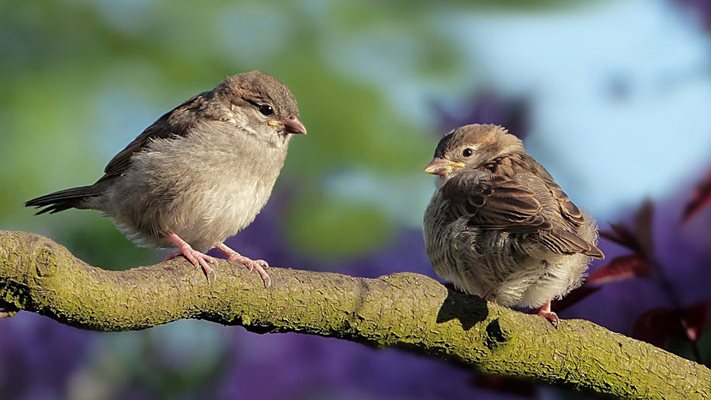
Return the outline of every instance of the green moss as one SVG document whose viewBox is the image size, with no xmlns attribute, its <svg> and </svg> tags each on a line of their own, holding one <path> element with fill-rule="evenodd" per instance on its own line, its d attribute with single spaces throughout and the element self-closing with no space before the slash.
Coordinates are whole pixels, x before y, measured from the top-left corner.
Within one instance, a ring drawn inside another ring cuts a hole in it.
<svg viewBox="0 0 711 400">
<path fill-rule="evenodd" d="M 80 328 L 107 331 L 122 331 L 147 328 L 185 318 L 203 319 L 229 325 L 240 324 L 257 333 L 298 332 L 346 339 L 377 347 L 392 346 L 467 365 L 485 373 L 563 385 L 617 398 L 686 399 L 711 399 L 711 370 L 646 344 L 608 331 L 589 322 L 576 320 L 564 321 L 556 330 L 545 320 L 487 303 L 480 299 L 448 290 L 433 280 L 418 274 L 401 273 L 375 279 L 356 278 L 337 274 L 270 268 L 274 286 L 264 289 L 257 275 L 224 262 L 216 266 L 218 280 L 209 284 L 200 271 L 179 258 L 153 266 L 118 272 L 88 267 L 60 246 L 42 237 L 25 233 L 0 232 L 0 300 Z"/>
</svg>

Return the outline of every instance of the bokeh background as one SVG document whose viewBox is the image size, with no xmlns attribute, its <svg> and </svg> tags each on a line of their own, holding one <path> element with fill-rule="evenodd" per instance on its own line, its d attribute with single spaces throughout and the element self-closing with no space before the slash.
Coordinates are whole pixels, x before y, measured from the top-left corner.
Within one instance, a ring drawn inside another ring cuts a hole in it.
<svg viewBox="0 0 711 400">
<path fill-rule="evenodd" d="M 401 2 L 300 0 L 292 2 L 211 2 L 58 0 L 39 2 L 2 0 L 0 8 L 0 229 L 38 232 L 57 240 L 89 263 L 113 270 L 157 262 L 161 255 L 157 251 L 136 248 L 95 212 L 72 211 L 36 218 L 23 201 L 51 191 L 94 182 L 109 159 L 157 117 L 191 95 L 212 87 L 227 75 L 259 68 L 280 78 L 295 92 L 309 135 L 293 139 L 288 160 L 271 201 L 252 226 L 229 242 L 248 256 L 268 259 L 271 264 L 373 277 L 405 270 L 432 275 L 421 238 L 421 216 L 434 188 L 433 179 L 422 172 L 440 136 L 452 127 L 473 122 L 500 122 L 525 139 L 528 150 L 546 166 L 577 204 L 589 209 L 604 229 L 616 222 L 630 223 L 645 198 L 655 207 L 650 215 L 656 260 L 654 276 L 608 283 L 560 312 L 563 318 L 585 318 L 630 336 L 644 313 L 664 307 L 677 311 L 702 304 L 695 316 L 697 337 L 671 336 L 658 345 L 710 365 L 711 339 L 704 332 L 706 306 L 711 298 L 711 209 L 701 210 L 683 225 L 678 221 L 711 163 L 711 2 L 700 0 L 630 0 L 575 2 L 544 0 Z M 23 311 L 0 322 L 0 399 L 111 399 L 198 398 L 295 399 L 580 398 L 566 390 L 478 377 L 469 370 L 396 350 L 376 350 L 354 343 L 295 334 L 261 335 L 199 321 L 183 321 L 140 332 L 110 334 L 81 331 Z M 630 251 L 605 239 L 600 243 L 609 260 Z"/>
</svg>

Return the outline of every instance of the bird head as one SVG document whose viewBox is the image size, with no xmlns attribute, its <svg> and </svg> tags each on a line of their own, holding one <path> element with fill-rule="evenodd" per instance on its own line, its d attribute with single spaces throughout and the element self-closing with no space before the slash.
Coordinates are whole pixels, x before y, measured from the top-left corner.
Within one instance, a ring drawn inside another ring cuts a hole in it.
<svg viewBox="0 0 711 400">
<path fill-rule="evenodd" d="M 249 122 L 246 126 L 254 127 L 254 132 L 248 132 L 271 142 L 281 142 L 286 143 L 291 135 L 298 134 L 306 134 L 306 128 L 301 121 L 296 101 L 290 90 L 276 78 L 258 71 L 252 71 L 227 78 L 220 87 L 225 96 L 231 102 L 233 110 L 239 111 L 237 118 L 245 119 Z"/>
<path fill-rule="evenodd" d="M 433 159 L 425 168 L 425 172 L 436 175 L 445 181 L 464 169 L 475 168 L 496 158 L 517 151 L 523 151 L 523 143 L 515 136 L 508 133 L 506 129 L 500 126 L 491 124 L 473 124 L 460 127 L 446 134 L 440 141 L 435 151 Z"/>
</svg>

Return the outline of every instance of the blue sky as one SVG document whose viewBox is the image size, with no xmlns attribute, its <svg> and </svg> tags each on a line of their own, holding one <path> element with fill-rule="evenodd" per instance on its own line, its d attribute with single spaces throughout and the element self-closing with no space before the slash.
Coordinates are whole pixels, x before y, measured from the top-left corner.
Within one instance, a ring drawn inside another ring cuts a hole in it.
<svg viewBox="0 0 711 400">
<path fill-rule="evenodd" d="M 517 14 L 476 12 L 438 15 L 433 23 L 461 54 L 466 66 L 445 82 L 439 81 L 427 84 L 412 66 L 417 57 L 417 49 L 398 31 L 382 30 L 380 48 L 363 46 L 364 40 L 340 43 L 341 51 L 359 54 L 356 60 L 378 60 L 377 64 L 362 62 L 343 65 L 344 70 L 387 87 L 393 102 L 412 118 L 434 127 L 431 98 L 464 98 L 475 88 L 494 88 L 505 95 L 530 97 L 532 101 L 532 131 L 527 142 L 528 150 L 545 165 L 574 199 L 601 220 L 612 220 L 647 197 L 658 199 L 698 179 L 711 163 L 711 74 L 708 37 L 692 13 L 661 0 L 627 0 L 575 7 L 553 12 Z M 404 181 L 399 177 L 373 177 L 352 171 L 332 182 L 332 191 L 343 198 L 373 199 L 415 227 L 420 221 L 421 216 L 414 210 L 423 209 L 433 189 L 431 179 Z M 388 57 L 389 48 L 399 53 L 397 57 Z"/>
<path fill-rule="evenodd" d="M 584 200 L 585 206 L 597 215 L 609 215 L 622 205 L 634 205 L 644 196 L 659 197 L 700 176 L 699 166 L 705 170 L 711 163 L 711 119 L 709 115 L 711 100 L 711 81 L 708 40 L 692 17 L 662 1 L 634 0 L 619 2 L 608 2 L 573 13 L 539 16 L 475 17 L 457 25 L 472 42 L 477 54 L 470 62 L 483 66 L 489 79 L 505 91 L 532 93 L 535 97 L 533 112 L 533 133 L 528 144 L 530 151 L 541 158 L 566 188 Z"/>
</svg>

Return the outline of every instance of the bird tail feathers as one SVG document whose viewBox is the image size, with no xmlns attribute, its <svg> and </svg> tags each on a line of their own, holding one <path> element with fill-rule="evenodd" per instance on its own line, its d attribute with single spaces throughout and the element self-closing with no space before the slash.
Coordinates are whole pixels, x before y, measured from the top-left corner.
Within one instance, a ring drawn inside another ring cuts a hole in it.
<svg viewBox="0 0 711 400">
<path fill-rule="evenodd" d="M 82 204 L 86 199 L 100 195 L 102 193 L 93 185 L 88 186 L 76 187 L 55 192 L 29 200 L 25 204 L 26 207 L 35 207 L 39 209 L 36 215 L 47 213 L 55 213 L 72 208 L 82 208 Z"/>
</svg>

